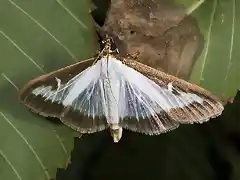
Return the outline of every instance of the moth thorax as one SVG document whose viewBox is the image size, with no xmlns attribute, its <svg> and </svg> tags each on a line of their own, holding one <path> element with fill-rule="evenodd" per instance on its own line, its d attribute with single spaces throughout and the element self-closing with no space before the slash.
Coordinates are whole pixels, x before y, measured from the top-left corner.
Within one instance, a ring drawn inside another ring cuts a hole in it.
<svg viewBox="0 0 240 180">
<path fill-rule="evenodd" d="M 110 126 L 111 136 L 113 137 L 113 141 L 116 143 L 119 142 L 122 136 L 122 130 L 123 132 L 122 128 L 123 127 L 121 127 L 117 124 L 111 124 Z"/>
</svg>

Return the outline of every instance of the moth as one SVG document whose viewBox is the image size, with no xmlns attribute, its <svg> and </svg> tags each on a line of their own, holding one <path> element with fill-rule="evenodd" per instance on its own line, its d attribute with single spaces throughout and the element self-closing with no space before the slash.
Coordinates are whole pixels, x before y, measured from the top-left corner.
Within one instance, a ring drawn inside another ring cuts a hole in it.
<svg viewBox="0 0 240 180">
<path fill-rule="evenodd" d="M 41 76 L 30 81 L 20 90 L 20 100 L 29 108 L 33 111 L 45 117 L 58 117 L 64 124 L 81 133 L 92 133 L 110 128 L 111 135 L 114 142 L 119 142 L 122 136 L 123 129 L 127 129 L 136 132 L 143 133 L 149 135 L 156 135 L 167 132 L 176 128 L 181 124 L 190 123 L 201 123 L 220 115 L 224 109 L 222 103 L 214 95 L 200 87 L 160 71 L 136 61 L 136 56 L 130 55 L 122 57 L 117 53 L 117 48 L 112 49 L 112 40 L 109 38 L 103 42 L 103 48 L 96 58 L 89 59 Z"/>
</svg>

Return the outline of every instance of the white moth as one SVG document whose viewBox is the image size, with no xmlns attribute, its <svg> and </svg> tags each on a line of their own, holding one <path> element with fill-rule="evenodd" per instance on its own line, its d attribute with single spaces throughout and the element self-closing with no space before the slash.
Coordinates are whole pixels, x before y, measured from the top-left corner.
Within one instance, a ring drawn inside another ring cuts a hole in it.
<svg viewBox="0 0 240 180">
<path fill-rule="evenodd" d="M 197 86 L 142 64 L 130 58 L 122 58 L 118 56 L 114 56 L 111 50 L 110 40 L 107 40 L 105 47 L 97 59 L 88 60 L 59 70 L 37 78 L 29 82 L 21 91 L 20 97 L 24 104 L 38 113 L 44 116 L 58 117 L 63 123 L 82 133 L 91 133 L 110 128 L 114 142 L 118 142 L 122 136 L 123 128 L 151 135 L 163 133 L 178 127 L 179 123 L 184 123 L 203 122 L 221 114 L 223 110 L 221 102 L 207 91 Z"/>
</svg>

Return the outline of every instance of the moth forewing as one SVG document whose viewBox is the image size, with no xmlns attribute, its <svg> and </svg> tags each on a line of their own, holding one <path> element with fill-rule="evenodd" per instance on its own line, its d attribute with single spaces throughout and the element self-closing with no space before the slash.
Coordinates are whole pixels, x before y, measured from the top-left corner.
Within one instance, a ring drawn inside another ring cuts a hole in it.
<svg viewBox="0 0 240 180">
<path fill-rule="evenodd" d="M 103 115 L 100 114 L 100 116 L 92 118 L 86 113 L 81 113 L 72 109 L 72 106 L 76 106 L 77 101 L 71 101 L 71 97 L 74 93 L 74 90 L 70 95 L 69 91 L 76 85 L 80 86 L 79 85 L 79 74 L 91 66 L 95 60 L 94 58 L 89 59 L 75 64 L 41 76 L 30 81 L 21 89 L 20 94 L 20 100 L 29 108 L 36 113 L 44 116 L 51 117 L 57 117 L 61 119 L 64 123 L 81 132 L 92 131 L 97 131 L 98 127 L 92 127 L 95 120 L 99 121 L 99 123 L 95 123 L 100 126 L 103 131 L 103 127 L 107 127 L 107 123 L 105 123 Z M 93 105 L 93 109 L 96 105 L 96 102 L 94 102 Z M 81 94 L 87 93 L 87 89 L 86 90 Z M 82 84 L 83 87 L 87 84 Z M 76 104 L 70 104 L 74 102 Z M 90 112 L 91 108 L 90 110 L 85 112 Z M 89 77 L 88 75 L 84 77 Z M 58 88 L 60 84 L 60 89 Z M 61 82 L 61 84 L 58 83 Z M 97 96 L 92 97 L 98 97 Z"/>
<path fill-rule="evenodd" d="M 62 84 L 66 83 L 73 78 L 78 74 L 87 68 L 92 65 L 92 64 L 95 59 L 93 58 L 83 61 L 77 63 L 60 69 L 41 76 L 31 80 L 20 90 L 20 100 L 24 102 L 27 101 L 24 99 L 28 96 L 27 95 L 31 94 L 31 91 L 38 87 L 45 86 L 50 86 L 54 89 L 56 89 L 58 86 L 58 81 L 55 79 L 58 78 L 61 82 Z"/>
<path fill-rule="evenodd" d="M 39 77 L 29 82 L 20 92 L 20 98 L 23 103 L 35 112 L 45 116 L 57 117 L 65 124 L 82 133 L 91 133 L 110 128 L 114 142 L 118 142 L 122 136 L 122 128 L 150 135 L 155 135 L 167 132 L 178 127 L 180 123 L 204 122 L 210 118 L 220 115 L 223 109 L 221 102 L 210 93 L 204 89 L 140 63 L 130 58 L 123 58 L 118 55 L 114 55 L 108 39 L 104 48 L 97 57 L 67 67 Z"/>
<path fill-rule="evenodd" d="M 161 87 L 159 92 L 162 92 L 168 100 L 172 107 L 171 109 L 167 111 L 168 115 L 175 121 L 182 123 L 189 123 L 198 122 L 200 123 L 208 120 L 211 118 L 221 115 L 224 108 L 220 100 L 212 94 L 206 90 L 198 86 L 168 74 L 145 65 L 132 59 L 126 58 L 122 58 L 123 63 L 139 72 L 144 75 L 150 79 L 160 87 Z"/>
</svg>

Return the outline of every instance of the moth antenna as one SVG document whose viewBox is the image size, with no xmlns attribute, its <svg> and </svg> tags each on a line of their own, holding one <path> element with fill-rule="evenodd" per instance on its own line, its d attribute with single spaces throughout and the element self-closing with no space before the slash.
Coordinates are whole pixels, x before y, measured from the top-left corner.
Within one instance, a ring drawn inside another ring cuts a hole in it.
<svg viewBox="0 0 240 180">
<path fill-rule="evenodd" d="M 111 49 L 111 38 L 107 38 L 106 40 L 102 40 L 102 43 L 106 45 L 104 47 L 100 52 L 93 63 L 93 65 L 96 63 L 100 56 L 101 57 L 105 51 L 106 53 L 107 51 L 107 55 L 111 54 L 113 51 Z"/>
<path fill-rule="evenodd" d="M 117 48 L 112 51 L 118 54 L 120 53 L 118 49 L 119 48 Z"/>
<path fill-rule="evenodd" d="M 96 63 L 98 59 L 103 53 L 106 49 L 106 45 L 101 52 L 100 50 L 100 52 L 96 58 L 95 59 L 92 65 L 92 66 Z"/>
</svg>

